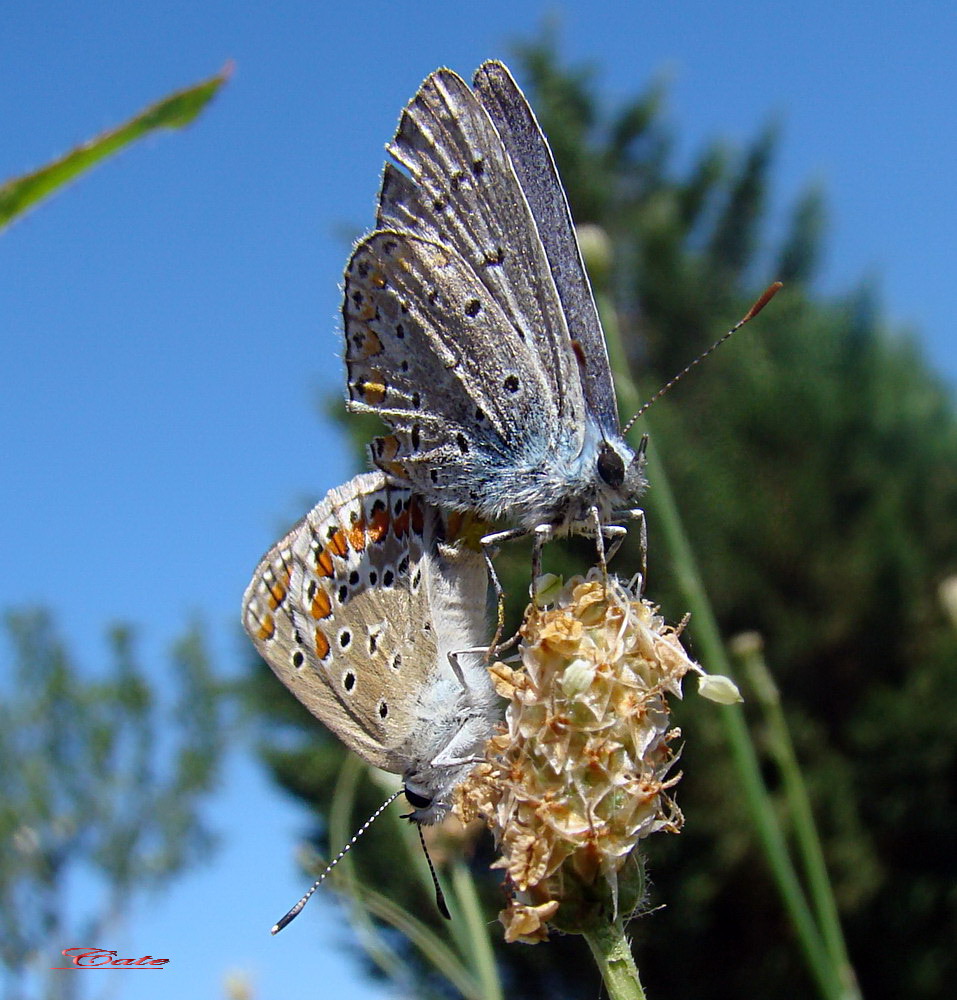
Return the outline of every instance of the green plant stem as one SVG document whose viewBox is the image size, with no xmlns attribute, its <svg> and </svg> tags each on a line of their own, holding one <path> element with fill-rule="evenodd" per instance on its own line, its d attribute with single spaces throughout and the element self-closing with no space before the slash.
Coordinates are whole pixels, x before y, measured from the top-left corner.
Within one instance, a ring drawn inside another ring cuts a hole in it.
<svg viewBox="0 0 957 1000">
<path fill-rule="evenodd" d="M 425 959 L 467 1000 L 489 1000 L 480 983 L 468 971 L 444 942 L 424 924 L 386 896 L 366 886 L 356 886 L 356 899 L 372 913 L 395 928 L 412 944 L 417 947 Z"/>
<path fill-rule="evenodd" d="M 352 901 L 351 916 L 361 944 L 373 961 L 395 982 L 412 981 L 413 971 L 397 951 L 389 946 L 370 917 L 371 913 L 394 927 L 418 949 L 426 960 L 468 1000 L 486 1000 L 486 995 L 478 979 L 474 977 L 439 935 L 386 896 L 358 881 L 351 859 L 347 854 L 337 869 L 342 887 Z M 350 753 L 341 769 L 329 813 L 330 836 L 334 843 L 345 843 L 348 839 L 357 785 L 367 766 Z"/>
<path fill-rule="evenodd" d="M 779 891 L 792 920 L 811 972 L 823 996 L 832 1000 L 842 997 L 837 981 L 837 975 L 813 918 L 792 861 L 768 791 L 761 776 L 759 759 L 747 727 L 743 710 L 737 706 L 727 706 L 719 713 L 750 815 Z M 716 621 L 701 580 L 664 471 L 653 446 L 648 446 L 648 473 L 655 490 L 654 510 L 665 537 L 691 619 L 701 659 L 711 672 L 734 676 L 722 642 Z"/>
<path fill-rule="evenodd" d="M 758 758 L 741 710 L 735 706 L 727 706 L 720 713 L 727 740 L 741 784 L 746 804 L 779 891 L 793 923 L 811 973 L 822 996 L 830 1000 L 845 1000 L 839 977 L 815 923 L 792 862 L 768 792 L 761 777 Z M 650 441 L 647 451 L 648 479 L 653 485 L 648 498 L 668 547 L 675 573 L 689 611 L 702 660 L 712 672 L 732 676 L 731 667 L 664 469 Z M 599 305 L 621 409 L 627 413 L 636 411 L 640 405 L 639 392 L 630 377 L 615 311 L 606 297 L 599 296 Z"/>
<path fill-rule="evenodd" d="M 451 874 L 453 887 L 460 914 L 467 928 L 471 951 L 473 970 L 479 981 L 483 1000 L 502 1000 L 503 995 L 487 923 L 484 918 L 473 875 L 463 860 L 459 857 L 452 863 Z M 458 915 L 453 912 L 453 919 Z"/>
<path fill-rule="evenodd" d="M 798 849 L 819 928 L 848 1000 L 858 1000 L 860 993 L 855 974 L 849 958 L 836 904 L 827 870 L 810 800 L 780 701 L 779 692 L 757 642 L 741 652 L 741 661 L 757 701 L 764 711 L 769 735 L 769 747 L 780 772 Z"/>
<path fill-rule="evenodd" d="M 411 969 L 395 949 L 389 946 L 370 918 L 368 908 L 360 902 L 361 888 L 357 879 L 351 857 L 346 855 L 335 870 L 338 886 L 350 900 L 351 919 L 361 946 L 386 976 L 396 982 L 412 980 Z M 357 787 L 365 767 L 357 757 L 349 753 L 340 770 L 330 805 L 329 816 L 329 831 L 330 845 L 343 844 L 348 842 Z"/>
<path fill-rule="evenodd" d="M 631 949 L 630 943 L 625 935 L 622 918 L 620 914 L 613 923 L 602 925 L 596 929 L 585 932 L 584 936 L 590 948 L 598 966 L 610 1000 L 644 1000 L 645 996 Z"/>
</svg>

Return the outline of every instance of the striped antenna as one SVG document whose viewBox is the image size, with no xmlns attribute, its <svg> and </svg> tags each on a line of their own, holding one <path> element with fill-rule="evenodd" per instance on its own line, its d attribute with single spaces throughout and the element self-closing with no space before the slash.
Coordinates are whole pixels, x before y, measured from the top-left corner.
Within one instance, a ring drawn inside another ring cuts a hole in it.
<svg viewBox="0 0 957 1000">
<path fill-rule="evenodd" d="M 448 920 L 452 919 L 431 858 L 427 848 L 421 823 L 417 824 L 420 842 L 426 858 L 435 889 L 436 897 L 436 904 L 443 917 Z"/>
<path fill-rule="evenodd" d="M 375 810 L 338 854 L 326 867 L 312 886 L 303 896 L 271 929 L 271 933 L 275 935 L 291 922 L 302 910 L 310 898 L 330 873 L 380 815 L 405 789 L 400 788 Z"/>
<path fill-rule="evenodd" d="M 777 281 L 769 286 L 747 312 L 743 318 L 653 395 L 622 428 L 623 437 L 634 424 L 650 407 L 689 373 L 695 367 L 712 353 L 738 330 L 761 311 L 783 286 L 783 282 Z"/>
</svg>

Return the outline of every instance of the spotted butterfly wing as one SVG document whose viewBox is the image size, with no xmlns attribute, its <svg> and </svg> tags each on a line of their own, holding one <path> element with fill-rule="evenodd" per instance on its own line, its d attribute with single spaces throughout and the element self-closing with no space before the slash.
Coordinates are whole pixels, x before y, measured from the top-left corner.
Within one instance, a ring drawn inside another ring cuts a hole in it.
<svg viewBox="0 0 957 1000">
<path fill-rule="evenodd" d="M 445 815 L 448 793 L 471 767 L 497 720 L 496 698 L 481 653 L 461 653 L 454 670 L 448 653 L 478 647 L 485 637 L 487 576 L 483 557 L 455 534 L 461 518 L 447 517 L 406 489 L 388 485 L 382 473 L 362 474 L 331 493 L 264 556 L 244 596 L 242 620 L 256 647 L 277 676 L 312 714 L 369 763 L 404 777 L 407 791 L 419 796 L 415 818 L 427 823 Z"/>
<path fill-rule="evenodd" d="M 377 413 L 393 426 L 394 434 L 373 444 L 373 461 L 391 475 L 409 482 L 435 503 L 492 518 L 503 517 L 530 528 L 540 524 L 567 525 L 582 521 L 592 505 L 607 514 L 641 489 L 640 462 L 620 435 L 604 344 L 562 191 L 546 143 L 524 98 L 501 64 L 487 64 L 479 72 L 474 93 L 456 74 L 442 68 L 429 76 L 405 110 L 390 151 L 397 164 L 386 164 L 377 222 L 380 229 L 359 243 L 347 267 L 343 310 L 351 410 Z"/>
</svg>

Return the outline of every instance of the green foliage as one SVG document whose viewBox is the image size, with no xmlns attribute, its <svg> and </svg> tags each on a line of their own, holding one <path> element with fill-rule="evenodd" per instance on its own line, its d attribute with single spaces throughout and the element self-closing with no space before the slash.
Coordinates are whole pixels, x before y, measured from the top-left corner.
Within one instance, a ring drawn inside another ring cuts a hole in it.
<svg viewBox="0 0 957 1000">
<path fill-rule="evenodd" d="M 100 162 L 151 132 L 166 128 L 180 129 L 191 123 L 213 98 L 229 77 L 232 68 L 228 65 L 219 74 L 204 82 L 176 92 L 151 105 L 118 127 L 107 131 L 52 162 L 24 176 L 11 179 L 0 186 L 0 230 L 48 196 Z"/>
<path fill-rule="evenodd" d="M 951 394 L 932 373 L 912 340 L 888 329 L 867 287 L 830 302 L 813 292 L 825 223 L 822 193 L 809 187 L 798 199 L 779 245 L 768 245 L 765 223 L 777 129 L 765 127 L 741 153 L 714 142 L 681 177 L 671 165 L 672 137 L 663 117 L 661 84 L 607 114 L 598 101 L 592 73 L 566 70 L 548 41 L 522 48 L 519 72 L 554 150 L 576 220 L 601 225 L 614 245 L 614 264 L 597 289 L 613 301 L 634 378 L 648 396 L 741 316 L 768 281 L 784 277 L 791 283 L 758 320 L 652 409 L 649 420 L 723 633 L 760 632 L 812 802 L 855 968 L 865 997 L 940 997 L 957 975 L 954 837 L 957 832 L 957 636 L 938 606 L 937 586 L 957 565 L 957 419 Z M 743 807 L 742 793 L 713 711 L 690 700 L 677 710 L 686 736 L 679 799 L 688 821 L 683 835 L 649 844 L 653 904 L 665 907 L 630 926 L 653 994 L 696 997 L 809 995 L 812 987 Z M 575 997 L 595 993 L 597 977 L 574 938 L 535 948 L 496 947 L 509 996 Z M 270 750 L 277 780 L 310 803 L 322 824 L 342 750 L 330 741 L 316 745 L 314 723 L 291 751 Z M 371 831 L 356 858 L 361 877 L 429 921 L 420 887 L 402 874 L 388 832 Z M 649 494 L 650 594 L 673 620 L 686 610 L 656 529 L 654 482 Z M 505 548 L 497 565 L 518 612 L 528 573 L 528 551 L 520 544 Z M 593 549 L 581 540 L 547 549 L 547 568 L 569 573 L 590 565 Z M 493 913 L 499 876 L 485 872 L 491 851 L 480 844 L 471 863 Z M 791 822 L 770 756 L 766 773 L 786 830 Z M 615 561 L 624 575 L 640 565 L 633 538 Z M 759 748 L 769 736 L 753 698 L 747 707 Z M 292 701 L 274 684 L 274 704 Z M 435 981 L 423 975 L 425 996 Z"/>
<path fill-rule="evenodd" d="M 207 855 L 214 841 L 198 815 L 199 804 L 215 783 L 224 745 L 224 730 L 219 707 L 219 692 L 198 627 L 188 630 L 173 648 L 170 667 L 177 699 L 172 706 L 163 703 L 139 663 L 130 629 L 116 626 L 109 634 L 109 664 L 93 680 L 83 676 L 58 635 L 48 612 L 8 613 L 4 625 L 9 650 L 4 698 L 0 708 L 0 840 L 6 847 L 0 854 L 0 957 L 13 982 L 38 954 L 53 955 L 71 941 L 94 941 L 127 911 L 134 893 L 159 887 Z M 78 871 L 93 875 L 101 890 L 98 900 L 85 899 L 80 907 L 66 890 Z"/>
<path fill-rule="evenodd" d="M 814 277 L 826 224 L 823 192 L 817 186 L 810 186 L 798 201 L 793 211 L 787 239 L 780 251 L 775 276 L 789 287 L 808 284 Z"/>
</svg>

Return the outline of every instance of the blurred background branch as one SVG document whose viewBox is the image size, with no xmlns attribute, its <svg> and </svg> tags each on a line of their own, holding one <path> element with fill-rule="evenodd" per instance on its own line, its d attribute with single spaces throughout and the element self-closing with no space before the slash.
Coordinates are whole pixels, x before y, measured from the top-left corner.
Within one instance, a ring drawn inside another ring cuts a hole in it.
<svg viewBox="0 0 957 1000">
<path fill-rule="evenodd" d="M 132 630 L 122 625 L 110 630 L 108 664 L 92 678 L 72 659 L 47 611 L 8 612 L 3 623 L 8 651 L 0 716 L 0 869 L 0 955 L 7 974 L 7 996 L 18 997 L 31 970 L 41 969 L 48 978 L 48 998 L 71 997 L 79 986 L 73 976 L 46 972 L 46 960 L 79 941 L 86 944 L 115 936 L 137 896 L 167 888 L 172 880 L 207 858 L 216 841 L 203 819 L 201 808 L 216 784 L 226 740 L 220 685 L 213 672 L 199 625 L 189 628 L 172 650 L 162 690 L 149 681 L 137 655 Z M 79 906 L 66 886 L 82 884 Z M 177 700 L 168 702 L 171 683 Z"/>
</svg>

